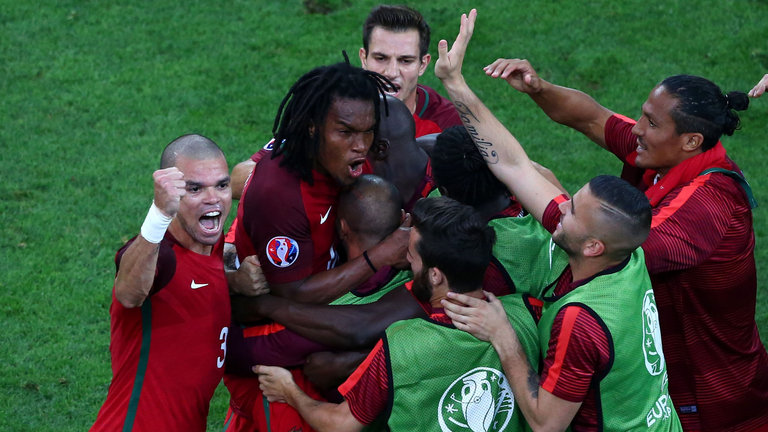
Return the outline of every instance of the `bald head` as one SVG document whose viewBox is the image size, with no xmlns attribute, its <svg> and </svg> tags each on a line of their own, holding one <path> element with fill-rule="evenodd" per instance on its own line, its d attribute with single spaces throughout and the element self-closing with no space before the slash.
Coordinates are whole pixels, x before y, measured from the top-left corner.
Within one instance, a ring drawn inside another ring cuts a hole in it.
<svg viewBox="0 0 768 432">
<path fill-rule="evenodd" d="M 208 138 L 201 135 L 193 134 L 188 134 L 177 138 L 167 145 L 162 154 L 161 159 L 161 169 L 169 168 L 176 165 L 177 160 L 179 156 L 195 160 L 203 160 L 224 157 L 222 150 L 218 146 L 218 145 Z"/>
<path fill-rule="evenodd" d="M 356 236 L 365 239 L 374 244 L 378 243 L 399 226 L 401 217 L 401 197 L 396 187 L 382 178 L 372 175 L 363 175 L 347 190 L 340 196 L 339 203 L 338 218 L 346 221 L 350 231 Z"/>
</svg>

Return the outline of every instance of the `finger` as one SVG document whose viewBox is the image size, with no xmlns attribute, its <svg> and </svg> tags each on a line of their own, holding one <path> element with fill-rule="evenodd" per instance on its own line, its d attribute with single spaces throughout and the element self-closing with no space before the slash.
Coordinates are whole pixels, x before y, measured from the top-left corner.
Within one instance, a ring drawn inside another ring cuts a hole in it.
<svg viewBox="0 0 768 432">
<path fill-rule="evenodd" d="M 476 310 L 475 308 L 467 307 L 451 302 L 446 301 L 443 305 L 446 312 L 450 311 L 451 312 L 457 315 L 462 315 L 461 320 L 466 320 L 472 312 Z"/>
<path fill-rule="evenodd" d="M 490 302 L 493 302 L 494 300 L 498 301 L 498 299 L 492 292 L 486 291 L 485 290 L 483 291 L 485 295 Z"/>
<path fill-rule="evenodd" d="M 401 225 L 400 226 L 401 229 L 409 229 L 412 225 L 412 218 L 410 213 L 405 213 L 405 216 Z"/>
<path fill-rule="evenodd" d="M 438 46 L 438 53 L 439 59 L 445 59 L 447 55 L 447 40 L 443 39 L 439 41 Z"/>
<path fill-rule="evenodd" d="M 449 291 L 447 294 L 448 297 L 453 299 L 460 303 L 462 303 L 468 306 L 476 307 L 481 305 L 485 302 L 483 300 L 468 296 L 464 294 L 461 294 Z"/>
</svg>

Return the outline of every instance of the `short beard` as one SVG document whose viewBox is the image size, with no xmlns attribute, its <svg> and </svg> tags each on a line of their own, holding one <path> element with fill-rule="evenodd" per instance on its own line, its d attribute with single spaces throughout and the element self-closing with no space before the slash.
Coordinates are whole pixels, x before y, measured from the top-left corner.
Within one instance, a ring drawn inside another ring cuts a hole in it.
<svg viewBox="0 0 768 432">
<path fill-rule="evenodd" d="M 433 289 L 428 277 L 428 270 L 424 267 L 421 272 L 414 274 L 414 277 L 412 287 L 412 294 L 422 303 L 427 303 L 431 300 Z"/>
</svg>

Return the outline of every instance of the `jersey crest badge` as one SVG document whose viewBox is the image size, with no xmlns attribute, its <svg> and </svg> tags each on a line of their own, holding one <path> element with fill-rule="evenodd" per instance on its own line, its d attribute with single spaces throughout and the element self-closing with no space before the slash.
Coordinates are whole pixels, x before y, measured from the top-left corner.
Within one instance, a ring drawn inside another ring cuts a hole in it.
<svg viewBox="0 0 768 432">
<path fill-rule="evenodd" d="M 504 374 L 497 369 L 486 367 L 477 367 L 465 373 L 454 381 L 443 394 L 438 405 L 438 419 L 442 432 L 488 432 L 505 430 L 514 413 L 514 397 Z"/>
<path fill-rule="evenodd" d="M 646 368 L 650 375 L 656 376 L 665 371 L 665 357 L 663 352 L 658 313 L 655 301 L 653 290 L 647 290 L 644 297 L 643 304 L 643 350 Z"/>
<path fill-rule="evenodd" d="M 298 242 L 291 238 L 283 236 L 274 236 L 268 243 L 266 249 L 266 254 L 269 261 L 275 266 L 281 268 L 289 267 L 291 265 L 296 261 L 299 255 L 299 246 Z"/>
</svg>

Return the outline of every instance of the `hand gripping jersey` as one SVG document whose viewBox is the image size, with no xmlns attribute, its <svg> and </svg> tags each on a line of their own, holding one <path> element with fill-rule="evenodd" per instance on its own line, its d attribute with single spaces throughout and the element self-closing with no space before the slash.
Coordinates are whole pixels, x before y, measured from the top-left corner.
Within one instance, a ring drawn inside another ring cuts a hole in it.
<svg viewBox="0 0 768 432">
<path fill-rule="evenodd" d="M 96 431 L 130 430 L 135 431 L 205 431 L 210 400 L 223 375 L 230 313 L 229 293 L 222 262 L 222 240 L 215 245 L 210 256 L 197 254 L 184 248 L 175 241 L 169 232 L 160 245 L 162 259 L 158 259 L 157 277 L 151 293 L 141 307 L 126 309 L 113 297 L 111 308 L 111 352 L 113 376 L 106 399 L 91 430 Z M 121 254 L 115 259 L 118 266 Z"/>
<path fill-rule="evenodd" d="M 391 410 L 388 414 L 388 425 L 392 431 L 524 431 L 527 426 L 514 398 L 497 354 L 490 343 L 478 340 L 473 336 L 450 325 L 423 319 L 413 319 L 395 323 L 387 329 L 384 341 L 390 375 Z M 528 306 L 523 296 L 509 295 L 500 299 L 528 357 L 538 359 L 538 338 L 532 310 Z"/>
</svg>

